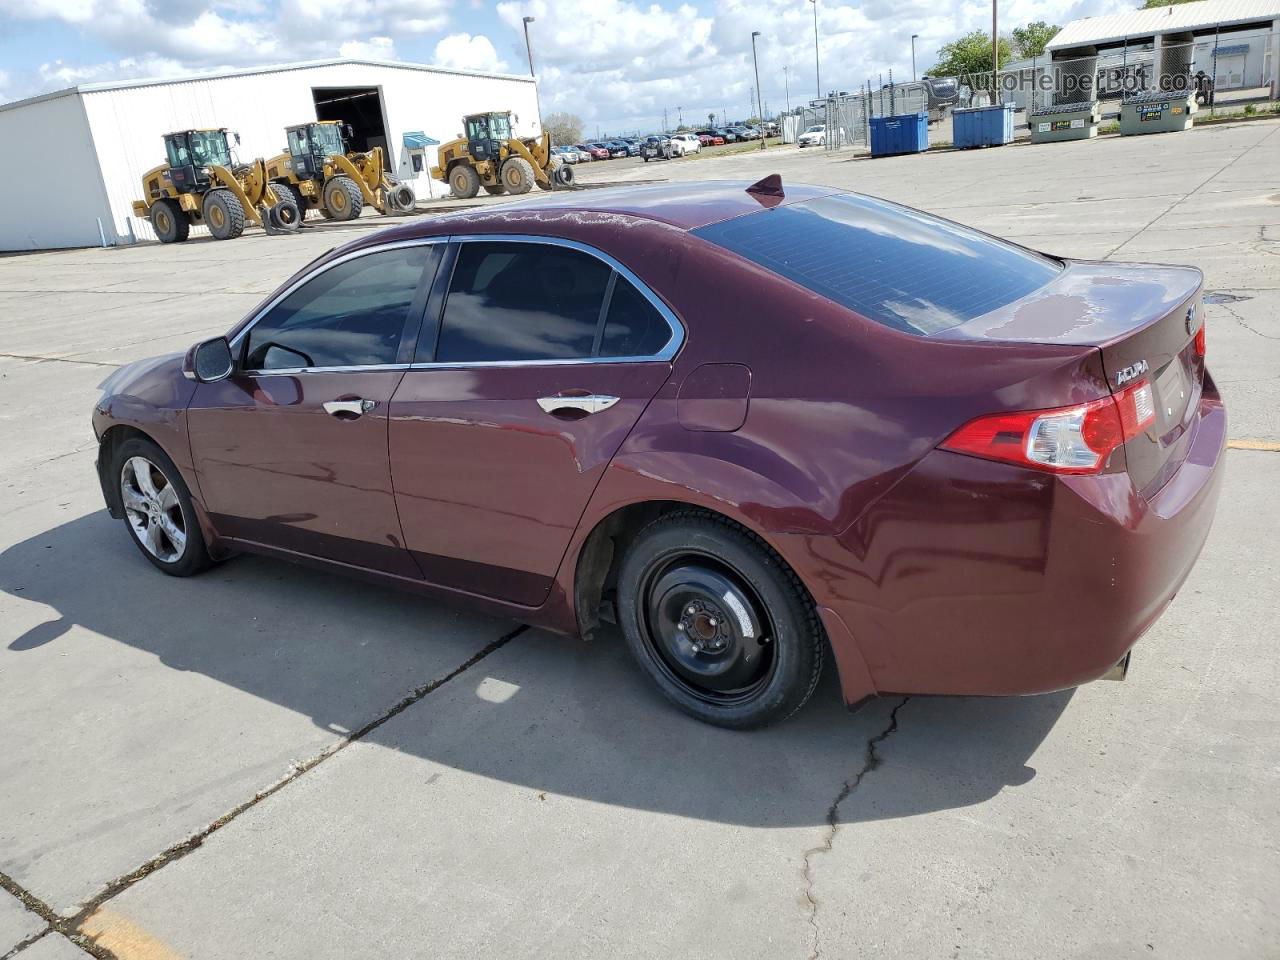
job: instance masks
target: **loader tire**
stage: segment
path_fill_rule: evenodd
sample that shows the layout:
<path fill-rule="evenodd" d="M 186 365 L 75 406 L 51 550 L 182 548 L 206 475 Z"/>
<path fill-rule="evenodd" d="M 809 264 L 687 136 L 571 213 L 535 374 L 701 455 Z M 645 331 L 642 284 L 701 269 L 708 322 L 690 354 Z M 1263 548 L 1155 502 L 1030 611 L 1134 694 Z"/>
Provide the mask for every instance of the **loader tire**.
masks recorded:
<path fill-rule="evenodd" d="M 273 190 L 277 191 L 277 196 L 280 196 L 279 191 L 283 191 L 288 199 L 292 199 L 299 209 L 300 219 L 304 219 L 308 208 L 305 200 L 299 188 L 289 183 L 283 182 L 273 182 L 271 185 Z"/>
<path fill-rule="evenodd" d="M 348 176 L 335 176 L 326 183 L 323 190 L 324 207 L 331 215 L 331 219 L 342 221 L 353 220 L 360 216 L 364 205 L 364 199 L 358 186 Z"/>
<path fill-rule="evenodd" d="M 449 171 L 449 184 L 454 197 L 460 199 L 469 199 L 476 196 L 481 185 L 479 174 L 473 167 L 466 163 L 459 163 Z"/>
<path fill-rule="evenodd" d="M 206 194 L 203 205 L 203 218 L 211 236 L 217 240 L 233 239 L 242 235 L 245 225 L 245 212 L 239 199 L 229 189 L 215 189 Z"/>
<path fill-rule="evenodd" d="M 268 214 L 272 226 L 278 230 L 295 232 L 299 227 L 303 215 L 298 205 L 291 196 L 287 195 L 268 210 Z"/>
<path fill-rule="evenodd" d="M 384 195 L 387 199 L 388 210 L 393 209 L 398 212 L 408 213 L 413 212 L 416 206 L 416 196 L 412 188 L 408 184 L 398 182 L 388 185 L 384 190 Z"/>
<path fill-rule="evenodd" d="M 562 162 L 557 165 L 554 165 L 549 172 L 553 186 L 571 186 L 575 176 L 575 172 L 573 167 Z"/>
<path fill-rule="evenodd" d="M 163 243 L 180 242 L 187 240 L 189 235 L 190 223 L 186 214 L 182 211 L 178 201 L 170 198 L 163 198 L 150 205 L 149 219 L 158 240 Z"/>
<path fill-rule="evenodd" d="M 494 185 L 483 185 L 483 190 L 489 195 L 501 195 L 506 192 L 506 188 L 501 184 Z"/>
<path fill-rule="evenodd" d="M 532 190 L 536 181 L 532 166 L 523 157 L 510 157 L 503 165 L 501 169 L 501 181 L 511 195 L 519 195 L 527 193 Z"/>

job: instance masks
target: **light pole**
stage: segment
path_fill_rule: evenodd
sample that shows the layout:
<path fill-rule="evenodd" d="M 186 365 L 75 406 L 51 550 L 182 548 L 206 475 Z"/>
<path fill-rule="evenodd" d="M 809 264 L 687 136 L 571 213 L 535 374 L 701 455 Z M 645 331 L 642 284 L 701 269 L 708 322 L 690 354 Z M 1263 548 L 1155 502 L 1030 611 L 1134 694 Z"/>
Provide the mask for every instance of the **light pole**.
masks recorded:
<path fill-rule="evenodd" d="M 523 26 L 530 73 L 532 79 L 534 77 L 535 101 L 537 107 L 540 129 L 542 125 L 540 103 L 540 96 L 537 88 L 536 75 L 534 71 L 534 64 L 532 54 L 529 32 L 529 24 L 535 22 L 535 18 L 530 16 L 525 16 L 523 19 Z"/>
<path fill-rule="evenodd" d="M 817 0 L 809 0 L 813 4 L 814 20 L 815 44 L 815 76 L 817 87 L 817 98 L 822 99 L 822 92 L 820 78 L 819 44 L 818 25 L 818 13 Z"/>
<path fill-rule="evenodd" d="M 759 79 L 758 62 L 756 47 L 756 38 L 762 34 L 758 31 L 753 31 L 751 35 L 753 55 L 753 62 L 755 77 L 755 86 L 758 121 L 761 125 L 760 147 L 762 151 L 766 148 L 763 125 L 765 120 L 763 113 L 762 103 Z"/>
<path fill-rule="evenodd" d="M 916 69 L 915 42 L 918 37 L 918 34 L 911 34 L 911 50 L 912 66 L 913 82 L 917 80 Z"/>
<path fill-rule="evenodd" d="M 789 66 L 784 66 L 784 81 L 786 94 L 787 114 L 790 114 L 789 89 Z"/>

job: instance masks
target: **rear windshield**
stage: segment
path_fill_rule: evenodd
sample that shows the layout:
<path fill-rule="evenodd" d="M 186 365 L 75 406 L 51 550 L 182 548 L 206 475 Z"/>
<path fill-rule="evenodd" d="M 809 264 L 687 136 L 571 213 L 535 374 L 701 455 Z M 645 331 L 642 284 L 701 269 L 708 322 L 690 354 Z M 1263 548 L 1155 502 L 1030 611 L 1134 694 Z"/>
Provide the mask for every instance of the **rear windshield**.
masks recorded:
<path fill-rule="evenodd" d="M 1059 262 L 970 229 L 887 201 L 855 195 L 840 195 L 777 207 L 696 229 L 694 233 L 879 323 L 900 331 L 926 335 L 953 327 L 1026 296 L 1051 281 L 1061 269 Z"/>

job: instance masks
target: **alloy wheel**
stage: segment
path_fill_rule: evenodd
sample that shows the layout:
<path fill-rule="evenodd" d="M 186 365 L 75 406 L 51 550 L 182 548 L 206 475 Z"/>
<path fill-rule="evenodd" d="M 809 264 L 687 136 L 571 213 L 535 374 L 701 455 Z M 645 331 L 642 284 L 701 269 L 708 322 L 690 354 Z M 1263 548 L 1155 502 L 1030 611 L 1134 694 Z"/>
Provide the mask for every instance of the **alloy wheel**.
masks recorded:
<path fill-rule="evenodd" d="M 122 502 L 127 520 L 139 542 L 155 558 L 166 563 L 176 563 L 184 554 L 187 541 L 187 527 L 177 492 L 170 480 L 158 466 L 144 457 L 134 456 L 125 461 L 121 471 L 120 486 Z"/>

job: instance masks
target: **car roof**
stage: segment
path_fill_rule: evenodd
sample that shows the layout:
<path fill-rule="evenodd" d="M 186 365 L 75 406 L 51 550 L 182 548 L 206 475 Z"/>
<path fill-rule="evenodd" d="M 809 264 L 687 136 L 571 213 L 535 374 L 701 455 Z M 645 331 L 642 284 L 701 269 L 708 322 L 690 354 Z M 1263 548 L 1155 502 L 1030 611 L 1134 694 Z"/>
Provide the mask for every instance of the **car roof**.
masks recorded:
<path fill-rule="evenodd" d="M 477 210 L 459 211 L 436 220 L 447 220 L 452 216 L 465 216 L 473 227 L 490 217 L 499 222 L 506 212 L 548 209 L 612 214 L 656 221 L 682 229 L 691 230 L 771 207 L 806 201 L 843 192 L 835 188 L 801 184 L 783 184 L 783 196 L 748 192 L 751 181 L 731 181 L 668 182 L 624 187 L 556 192 L 538 198 Z"/>

